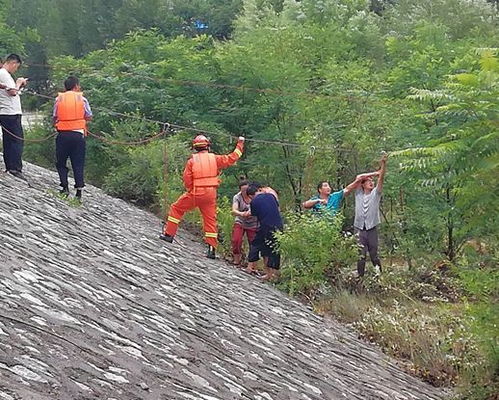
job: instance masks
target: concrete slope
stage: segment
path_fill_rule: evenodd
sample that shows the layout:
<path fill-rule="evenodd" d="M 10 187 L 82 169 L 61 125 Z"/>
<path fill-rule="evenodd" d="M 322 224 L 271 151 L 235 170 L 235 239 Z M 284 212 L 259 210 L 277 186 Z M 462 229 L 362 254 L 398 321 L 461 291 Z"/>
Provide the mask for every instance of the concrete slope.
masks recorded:
<path fill-rule="evenodd" d="M 339 324 L 316 316 L 310 309 L 273 288 L 219 261 L 209 261 L 203 257 L 204 247 L 186 232 L 179 235 L 180 244 L 169 245 L 157 239 L 161 224 L 155 216 L 105 194 L 97 188 L 88 186 L 83 207 L 75 208 L 53 196 L 48 190 L 57 186 L 56 174 L 27 163 L 25 170 L 31 186 L 5 173 L 0 176 L 0 399 L 64 399 L 117 399 L 213 400 L 218 399 L 291 400 L 358 399 L 422 400 L 443 398 L 442 392 L 405 373 L 375 347 L 357 339 L 355 334 Z"/>

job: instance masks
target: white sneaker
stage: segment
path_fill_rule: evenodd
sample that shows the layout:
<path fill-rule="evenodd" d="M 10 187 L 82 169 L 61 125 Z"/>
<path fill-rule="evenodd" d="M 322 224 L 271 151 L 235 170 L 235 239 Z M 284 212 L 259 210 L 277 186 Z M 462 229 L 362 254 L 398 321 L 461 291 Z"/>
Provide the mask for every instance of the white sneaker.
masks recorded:
<path fill-rule="evenodd" d="M 375 272 L 375 276 L 379 276 L 381 273 L 381 269 L 379 265 L 375 265 L 374 268 Z"/>

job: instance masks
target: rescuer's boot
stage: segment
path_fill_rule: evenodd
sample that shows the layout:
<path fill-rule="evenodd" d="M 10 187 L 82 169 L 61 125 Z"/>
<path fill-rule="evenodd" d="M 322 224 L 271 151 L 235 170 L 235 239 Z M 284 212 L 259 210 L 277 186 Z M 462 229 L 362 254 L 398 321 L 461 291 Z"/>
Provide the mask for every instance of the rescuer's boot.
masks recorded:
<path fill-rule="evenodd" d="M 215 249 L 213 246 L 209 245 L 208 248 L 206 256 L 207 258 L 214 259 L 216 258 Z"/>
<path fill-rule="evenodd" d="M 172 243 L 174 238 L 174 237 L 167 234 L 160 234 L 159 237 L 160 239 L 165 241 L 169 243 Z"/>

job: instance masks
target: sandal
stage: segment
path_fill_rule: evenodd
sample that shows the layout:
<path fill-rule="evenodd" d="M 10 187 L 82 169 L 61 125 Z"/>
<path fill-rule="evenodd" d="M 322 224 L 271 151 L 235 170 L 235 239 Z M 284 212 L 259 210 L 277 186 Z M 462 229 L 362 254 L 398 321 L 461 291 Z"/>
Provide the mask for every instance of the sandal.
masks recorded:
<path fill-rule="evenodd" d="M 246 268 L 245 268 L 241 270 L 247 274 L 254 276 L 259 277 L 261 276 L 261 272 L 257 270 L 249 270 Z"/>

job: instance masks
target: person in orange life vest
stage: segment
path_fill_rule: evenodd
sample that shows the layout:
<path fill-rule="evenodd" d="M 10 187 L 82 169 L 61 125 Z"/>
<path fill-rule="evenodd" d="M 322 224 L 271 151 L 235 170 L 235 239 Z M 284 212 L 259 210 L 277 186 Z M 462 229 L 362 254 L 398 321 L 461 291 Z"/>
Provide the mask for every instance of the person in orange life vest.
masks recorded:
<path fill-rule="evenodd" d="M 69 76 L 64 83 L 66 91 L 59 94 L 55 101 L 53 113 L 53 121 L 58 133 L 56 140 L 56 167 L 59 174 L 61 190 L 60 193 L 66 196 L 69 195 L 67 159 L 70 158 L 75 181 L 76 195 L 76 199 L 81 199 L 82 191 L 84 185 L 84 167 L 86 147 L 85 143 L 86 129 L 86 124 L 92 117 L 92 113 L 88 101 L 82 94 L 78 78 L 73 76 Z"/>
<path fill-rule="evenodd" d="M 218 236 L 216 214 L 216 206 L 217 189 L 220 183 L 219 175 L 221 170 L 233 165 L 242 155 L 244 144 L 244 137 L 240 137 L 234 151 L 226 155 L 217 155 L 209 152 L 211 142 L 203 135 L 198 135 L 193 141 L 193 148 L 196 152 L 188 161 L 185 167 L 183 175 L 184 186 L 188 190 L 171 206 L 163 234 L 159 238 L 171 243 L 177 231 L 179 223 L 186 212 L 196 208 L 200 209 L 202 216 L 205 241 L 208 245 L 207 258 L 215 258 L 215 250 L 218 244 L 217 238 Z"/>

